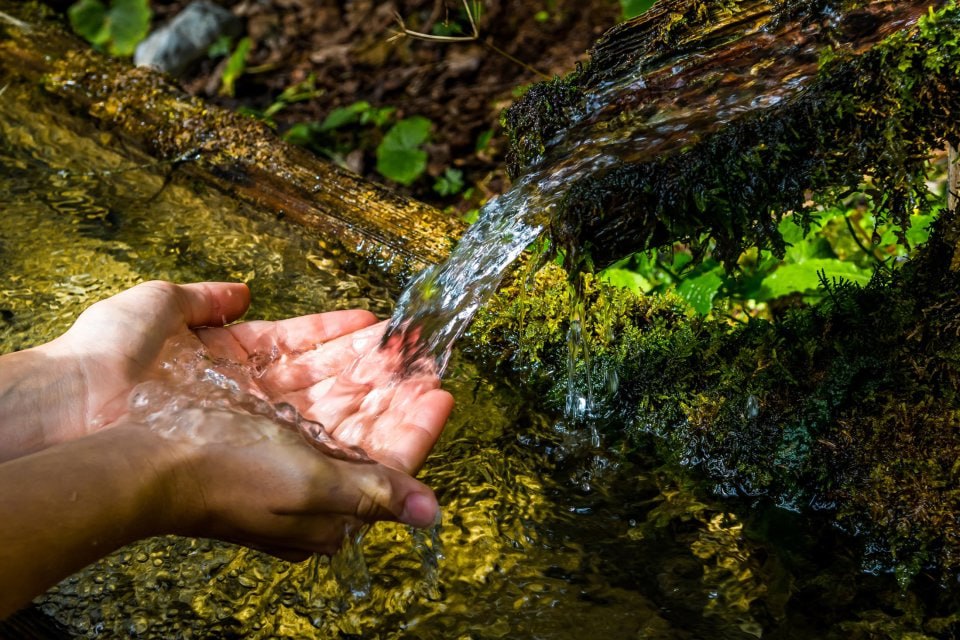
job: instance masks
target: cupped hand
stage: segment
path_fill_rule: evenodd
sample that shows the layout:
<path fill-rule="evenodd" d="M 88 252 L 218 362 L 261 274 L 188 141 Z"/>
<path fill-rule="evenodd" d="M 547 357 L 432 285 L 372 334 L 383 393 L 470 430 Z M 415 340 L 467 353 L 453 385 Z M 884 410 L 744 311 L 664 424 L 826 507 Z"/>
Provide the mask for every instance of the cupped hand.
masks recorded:
<path fill-rule="evenodd" d="M 241 364 L 264 363 L 259 383 L 271 402 L 287 402 L 343 443 L 360 447 L 374 460 L 409 473 L 415 472 L 422 464 L 440 434 L 453 405 L 453 397 L 439 388 L 439 378 L 422 368 L 410 376 L 396 347 L 379 348 L 386 326 L 365 310 L 336 311 L 276 321 L 254 321 L 221 326 L 242 316 L 249 304 L 249 290 L 242 284 L 218 283 L 174 284 L 158 281 L 145 283 L 97 303 L 83 313 L 67 333 L 48 345 L 52 353 L 64 356 L 82 391 L 55 423 L 50 443 L 75 438 L 109 424 L 125 413 L 131 389 L 154 375 L 164 345 L 174 338 L 197 334 L 213 356 Z"/>
<path fill-rule="evenodd" d="M 159 527 L 160 531 L 221 539 L 261 550 L 286 559 L 301 560 L 311 553 L 336 553 L 348 528 L 381 520 L 397 521 L 420 527 L 433 525 L 439 511 L 433 491 L 407 474 L 375 462 L 361 463 L 320 455 L 305 444 L 297 433 L 263 417 L 210 408 L 192 408 L 175 417 L 181 426 L 161 436 L 176 460 L 172 481 L 166 482 L 169 523 Z M 139 428 L 136 424 L 119 428 Z"/>

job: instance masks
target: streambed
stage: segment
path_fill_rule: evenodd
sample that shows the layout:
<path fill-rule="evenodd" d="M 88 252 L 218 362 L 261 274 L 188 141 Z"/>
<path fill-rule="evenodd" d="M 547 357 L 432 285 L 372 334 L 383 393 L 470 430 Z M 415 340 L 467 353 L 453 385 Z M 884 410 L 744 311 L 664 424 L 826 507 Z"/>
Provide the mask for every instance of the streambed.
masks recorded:
<path fill-rule="evenodd" d="M 445 384 L 458 399 L 454 416 L 423 473 L 443 505 L 442 555 L 434 577 L 409 529 L 381 523 L 368 534 L 362 548 L 369 570 L 370 594 L 358 598 L 328 561 L 294 565 L 217 541 L 159 537 L 127 547 L 63 582 L 36 602 L 37 613 L 55 619 L 72 637 L 215 638 L 756 638 L 885 637 L 869 634 L 924 629 L 917 593 L 900 594 L 892 577 L 862 574 L 854 549 L 838 534 L 787 512 L 710 499 L 689 480 L 640 451 L 625 451 L 611 440 L 597 450 L 589 437 L 538 408 L 517 382 L 490 378 L 455 354 Z M 346 258 L 335 245 L 292 228 L 196 182 L 187 171 L 153 163 L 106 132 L 95 130 L 21 85 L 10 85 L 0 96 L 0 348 L 4 352 L 28 347 L 59 335 L 88 304 L 144 280 L 243 280 L 252 286 L 254 304 L 247 317 L 270 319 L 343 308 L 365 307 L 385 318 L 392 308 L 393 285 Z"/>

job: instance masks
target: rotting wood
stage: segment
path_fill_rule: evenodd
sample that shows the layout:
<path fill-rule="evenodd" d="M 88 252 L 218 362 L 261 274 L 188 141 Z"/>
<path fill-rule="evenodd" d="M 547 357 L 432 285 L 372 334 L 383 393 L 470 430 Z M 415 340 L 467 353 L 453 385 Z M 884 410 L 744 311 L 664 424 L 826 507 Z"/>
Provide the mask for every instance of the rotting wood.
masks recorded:
<path fill-rule="evenodd" d="M 47 92 L 66 102 L 73 111 L 83 112 L 161 160 L 181 162 L 182 168 L 260 208 L 300 225 L 396 275 L 405 276 L 446 257 L 465 225 L 458 219 L 365 180 L 281 140 L 263 123 L 210 105 L 186 95 L 161 74 L 101 56 L 74 37 L 39 4 L 0 0 L 0 12 L 29 25 L 26 29 L 8 20 L 0 21 L 0 83 L 22 81 L 42 83 Z"/>

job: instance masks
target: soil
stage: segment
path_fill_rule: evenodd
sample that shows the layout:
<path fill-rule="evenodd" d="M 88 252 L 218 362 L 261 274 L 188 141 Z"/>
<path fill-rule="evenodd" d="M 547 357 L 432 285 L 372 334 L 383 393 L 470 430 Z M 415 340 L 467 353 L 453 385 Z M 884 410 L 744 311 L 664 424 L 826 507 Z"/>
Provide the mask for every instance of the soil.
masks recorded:
<path fill-rule="evenodd" d="M 339 162 L 370 179 L 387 183 L 423 201 L 463 213 L 506 187 L 502 160 L 506 142 L 498 128 L 499 115 L 529 84 L 573 71 L 596 39 L 619 20 L 621 7 L 616 0 L 530 0 L 526 1 L 484 0 L 478 24 L 479 38 L 468 42 L 441 42 L 408 37 L 395 38 L 401 16 L 408 29 L 426 33 L 471 31 L 460 0 L 245 0 L 233 3 L 222 2 L 244 21 L 252 44 L 245 73 L 238 79 L 234 98 L 220 94 L 225 58 L 205 60 L 180 81 L 187 90 L 214 103 L 233 108 L 266 109 L 285 89 L 314 76 L 318 95 L 313 99 L 292 104 L 272 116 L 281 134 L 295 124 L 321 121 L 334 109 L 363 100 L 375 107 L 395 107 L 394 119 L 421 115 L 433 121 L 431 140 L 425 148 L 429 156 L 427 173 L 408 188 L 388 182 L 376 172 L 375 146 L 383 131 L 366 131 L 347 140 L 347 153 L 335 154 Z M 433 189 L 436 179 L 449 168 L 462 170 L 468 191 L 443 197 Z M 172 17 L 187 4 L 187 0 L 153 1 L 157 26 Z M 487 130 L 495 133 L 489 144 L 478 150 L 478 141 Z"/>

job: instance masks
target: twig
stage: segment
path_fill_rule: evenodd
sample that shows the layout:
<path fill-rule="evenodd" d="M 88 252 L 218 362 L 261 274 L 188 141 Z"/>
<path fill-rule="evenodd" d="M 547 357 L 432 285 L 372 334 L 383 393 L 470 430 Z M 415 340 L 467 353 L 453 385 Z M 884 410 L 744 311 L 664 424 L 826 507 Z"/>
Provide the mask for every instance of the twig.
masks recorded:
<path fill-rule="evenodd" d="M 8 23 L 24 31 L 30 32 L 31 26 L 26 22 L 20 20 L 4 12 L 0 11 L 0 20 Z"/>
<path fill-rule="evenodd" d="M 488 40 L 481 40 L 479 28 L 474 11 L 467 0 L 462 1 L 471 31 L 470 35 L 458 36 L 443 36 L 416 31 L 408 28 L 403 18 L 399 13 L 394 13 L 400 30 L 387 40 L 391 42 L 407 37 L 427 41 L 449 43 L 478 42 L 497 54 L 518 65 L 530 72 L 546 80 L 551 80 L 550 76 L 501 49 Z"/>
<path fill-rule="evenodd" d="M 877 262 L 880 266 L 886 266 L 885 261 L 878 256 L 871 250 L 870 250 L 863 244 L 852 223 L 849 216 L 845 216 L 845 220 L 849 233 L 859 248 Z"/>

